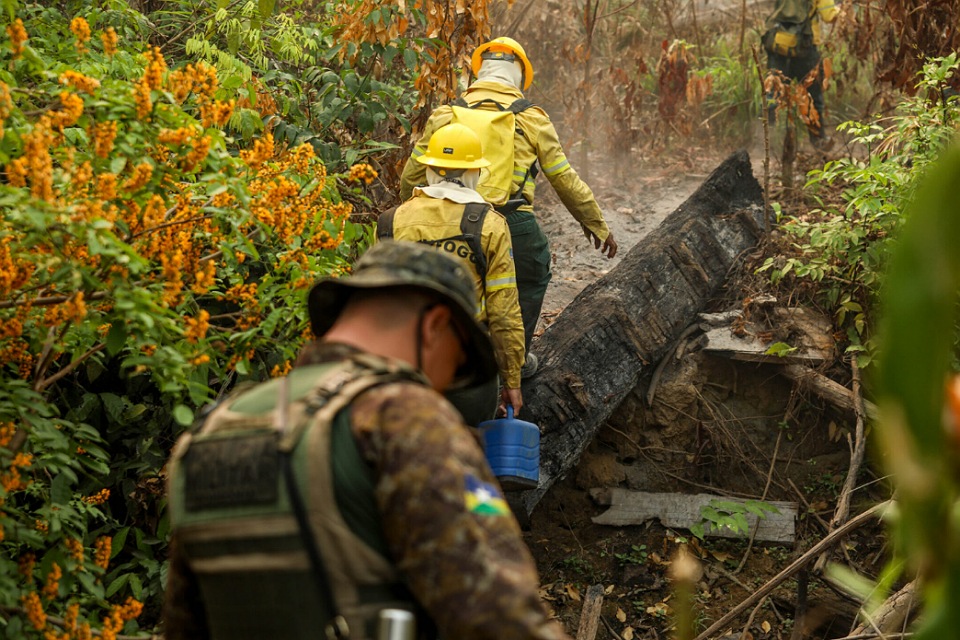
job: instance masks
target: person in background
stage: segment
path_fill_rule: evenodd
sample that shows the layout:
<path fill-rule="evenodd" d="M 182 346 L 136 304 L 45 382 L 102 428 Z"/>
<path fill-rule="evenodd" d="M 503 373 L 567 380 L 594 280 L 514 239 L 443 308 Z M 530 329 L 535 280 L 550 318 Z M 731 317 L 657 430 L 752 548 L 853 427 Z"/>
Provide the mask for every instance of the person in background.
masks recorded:
<path fill-rule="evenodd" d="M 825 133 L 825 104 L 823 92 L 824 72 L 819 47 L 822 41 L 821 23 L 833 23 L 840 12 L 833 0 L 775 0 L 773 11 L 766 21 L 766 30 L 762 39 L 768 58 L 768 69 L 781 72 L 788 81 L 803 81 L 812 74 L 811 81 L 807 89 L 816 117 L 807 119 L 811 143 L 820 151 L 829 150 L 830 142 Z M 767 95 L 770 102 L 768 118 L 774 120 L 778 102 L 773 95 Z"/>

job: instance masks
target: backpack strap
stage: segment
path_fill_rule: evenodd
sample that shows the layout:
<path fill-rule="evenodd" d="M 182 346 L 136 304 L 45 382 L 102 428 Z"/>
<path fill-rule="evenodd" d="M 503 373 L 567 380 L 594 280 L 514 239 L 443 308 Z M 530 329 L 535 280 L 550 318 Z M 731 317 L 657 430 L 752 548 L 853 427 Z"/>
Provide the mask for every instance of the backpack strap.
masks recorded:
<path fill-rule="evenodd" d="M 384 240 L 393 239 L 394 235 L 394 221 L 396 210 L 396 206 L 380 214 L 377 220 L 377 227 L 376 236 L 378 240 Z"/>
<path fill-rule="evenodd" d="M 465 205 L 461 221 L 460 228 L 463 238 L 471 249 L 475 258 L 475 267 L 484 285 L 488 265 L 486 256 L 482 249 L 482 228 L 487 214 L 490 208 L 487 203 L 469 203 Z"/>

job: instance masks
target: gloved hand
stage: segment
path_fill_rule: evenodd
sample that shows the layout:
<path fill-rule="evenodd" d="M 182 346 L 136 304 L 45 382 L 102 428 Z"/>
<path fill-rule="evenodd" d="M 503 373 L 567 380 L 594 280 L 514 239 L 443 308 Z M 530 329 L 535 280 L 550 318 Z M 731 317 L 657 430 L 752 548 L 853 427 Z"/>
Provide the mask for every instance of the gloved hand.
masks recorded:
<path fill-rule="evenodd" d="M 618 250 L 618 246 L 614 238 L 612 231 L 608 231 L 608 235 L 605 241 L 601 241 L 598 236 L 585 226 L 581 225 L 585 236 L 588 240 L 592 240 L 596 248 L 609 258 L 614 258 Z"/>

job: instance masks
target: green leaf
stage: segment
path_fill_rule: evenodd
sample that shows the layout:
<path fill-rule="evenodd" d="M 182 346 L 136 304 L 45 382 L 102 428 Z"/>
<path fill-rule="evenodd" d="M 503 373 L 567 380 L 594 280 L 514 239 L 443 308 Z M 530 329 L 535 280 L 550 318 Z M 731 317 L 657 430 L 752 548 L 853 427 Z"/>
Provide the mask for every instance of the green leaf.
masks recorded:
<path fill-rule="evenodd" d="M 276 3 L 276 0 L 258 0 L 258 11 L 261 17 L 264 19 L 271 17 L 274 11 Z"/>
<path fill-rule="evenodd" d="M 56 474 L 51 482 L 50 491 L 50 499 L 53 504 L 60 505 L 64 505 L 68 503 L 72 497 L 72 493 L 69 481 L 65 474 Z"/>
<path fill-rule="evenodd" d="M 105 342 L 108 355 L 115 356 L 126 344 L 129 334 L 124 322 L 118 320 L 112 323 Z"/>
<path fill-rule="evenodd" d="M 192 424 L 194 417 L 193 411 L 187 406 L 182 404 L 177 404 L 173 410 L 173 416 L 176 422 L 182 426 L 189 426 Z M 239 365 L 237 368 L 239 373 Z"/>
<path fill-rule="evenodd" d="M 111 582 L 111 584 L 106 588 L 105 597 L 109 598 L 118 592 L 123 587 L 127 585 L 132 574 L 128 573 L 123 573 Z"/>
<path fill-rule="evenodd" d="M 125 545 L 127 537 L 131 527 L 123 527 L 113 536 L 111 548 L 111 559 L 115 558 L 123 549 Z"/>

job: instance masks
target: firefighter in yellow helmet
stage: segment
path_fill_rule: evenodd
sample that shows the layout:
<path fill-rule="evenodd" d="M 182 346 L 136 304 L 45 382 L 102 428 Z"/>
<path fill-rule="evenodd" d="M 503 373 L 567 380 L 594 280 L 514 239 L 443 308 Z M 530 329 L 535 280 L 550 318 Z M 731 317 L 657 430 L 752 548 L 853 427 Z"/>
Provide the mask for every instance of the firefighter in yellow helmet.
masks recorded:
<path fill-rule="evenodd" d="M 511 233 L 517 272 L 517 283 L 525 333 L 525 347 L 529 352 L 530 342 L 539 317 L 550 276 L 551 255 L 548 241 L 534 215 L 535 178 L 541 171 L 556 191 L 564 205 L 581 225 L 585 235 L 607 257 L 614 258 L 618 247 L 591 190 L 572 167 L 560 144 L 557 132 L 545 111 L 524 99 L 523 92 L 529 88 L 534 76 L 534 69 L 522 46 L 510 37 L 500 37 L 479 46 L 472 55 L 472 69 L 476 78 L 458 102 L 437 108 L 432 114 L 402 173 L 400 194 L 403 199 L 410 198 L 415 186 L 424 182 L 424 165 L 416 160 L 427 152 L 428 142 L 435 131 L 457 118 L 458 110 L 464 108 L 494 112 L 508 110 L 515 114 L 514 136 L 504 144 L 486 150 L 486 157 L 496 163 L 497 154 L 512 154 L 512 181 L 503 203 L 489 197 L 482 183 L 479 189 L 506 217 Z M 536 372 L 536 357 L 527 353 L 524 378 Z"/>
<path fill-rule="evenodd" d="M 423 168 L 427 184 L 413 190 L 413 196 L 394 211 L 383 214 L 378 221 L 377 239 L 393 238 L 427 244 L 458 259 L 467 266 L 474 279 L 478 308 L 478 320 L 488 326 L 498 364 L 502 390 L 499 395 L 502 413 L 509 404 L 517 415 L 522 407 L 521 372 L 525 355 L 524 328 L 518 299 L 517 282 L 509 228 L 504 216 L 494 210 L 476 190 L 483 169 L 491 164 L 483 156 L 480 138 L 473 130 L 463 124 L 451 123 L 436 130 L 431 136 L 423 153 L 417 156 L 417 164 Z M 475 390 L 453 392 L 447 396 L 472 427 L 495 416 L 497 409 L 497 384 L 496 380 Z"/>

